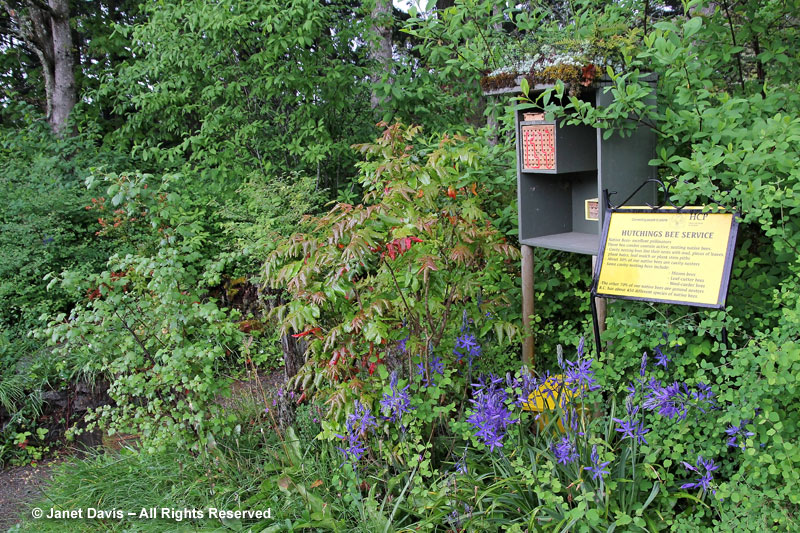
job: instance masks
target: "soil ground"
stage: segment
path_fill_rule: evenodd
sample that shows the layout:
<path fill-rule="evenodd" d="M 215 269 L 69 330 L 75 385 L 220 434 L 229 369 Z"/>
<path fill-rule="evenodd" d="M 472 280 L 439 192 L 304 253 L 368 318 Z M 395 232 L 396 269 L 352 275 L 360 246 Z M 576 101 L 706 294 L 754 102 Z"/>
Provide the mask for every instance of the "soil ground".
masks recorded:
<path fill-rule="evenodd" d="M 42 462 L 36 467 L 28 466 L 11 467 L 0 471 L 0 531 L 5 531 L 17 523 L 25 506 L 41 496 L 43 491 L 49 484 L 53 467 L 58 461 Z"/>

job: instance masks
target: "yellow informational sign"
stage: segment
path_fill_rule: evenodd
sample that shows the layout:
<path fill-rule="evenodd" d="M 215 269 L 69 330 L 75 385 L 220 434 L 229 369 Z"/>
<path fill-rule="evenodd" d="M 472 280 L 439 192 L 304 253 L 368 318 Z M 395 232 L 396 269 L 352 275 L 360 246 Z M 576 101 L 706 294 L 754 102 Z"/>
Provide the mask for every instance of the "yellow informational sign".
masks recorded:
<path fill-rule="evenodd" d="M 685 304 L 708 307 L 724 307 L 738 224 L 733 214 L 705 213 L 699 208 L 684 208 L 680 210 L 624 209 L 612 211 L 606 221 L 598 259 L 597 285 L 596 292 L 598 296 Z"/>

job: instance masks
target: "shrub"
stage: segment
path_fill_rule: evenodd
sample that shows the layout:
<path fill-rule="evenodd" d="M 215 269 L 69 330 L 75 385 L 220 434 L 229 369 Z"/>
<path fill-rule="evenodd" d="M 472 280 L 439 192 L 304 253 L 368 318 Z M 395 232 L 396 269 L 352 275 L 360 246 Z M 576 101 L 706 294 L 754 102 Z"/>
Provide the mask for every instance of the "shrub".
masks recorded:
<path fill-rule="evenodd" d="M 290 384 L 307 396 L 322 389 L 332 396 L 331 404 L 339 413 L 352 397 L 368 393 L 363 384 L 381 363 L 404 366 L 411 375 L 413 364 L 419 364 L 428 377 L 441 344 L 449 352 L 463 312 L 474 318 L 477 337 L 494 336 L 500 343 L 512 339 L 516 331 L 509 295 L 516 291 L 511 260 L 517 257 L 517 250 L 505 242 L 481 207 L 484 195 L 492 195 L 481 186 L 481 162 L 487 146 L 459 137 L 444 136 L 434 143 L 419 142 L 420 128 L 394 124 L 375 143 L 356 146 L 369 159 L 360 164 L 360 182 L 364 191 L 364 205 L 337 204 L 326 214 L 311 221 L 311 231 L 294 235 L 269 256 L 265 270 L 265 283 L 288 292 L 292 300 L 272 311 L 282 324 L 282 333 L 304 338 L 308 344 L 306 363 Z"/>
<path fill-rule="evenodd" d="M 69 314 L 56 315 L 41 334 L 53 344 L 53 358 L 82 358 L 88 367 L 107 376 L 111 383 L 108 392 L 115 404 L 100 407 L 86 417 L 112 432 L 139 434 L 147 450 L 191 446 L 206 442 L 215 434 L 228 433 L 233 426 L 233 418 L 224 414 L 216 401 L 217 396 L 227 392 L 229 381 L 223 365 L 240 347 L 243 336 L 232 320 L 235 314 L 219 307 L 207 289 L 219 282 L 219 274 L 212 266 L 213 249 L 207 241 L 204 212 L 175 190 L 178 176 L 167 175 L 159 182 L 145 174 L 105 175 L 106 191 L 94 205 L 100 211 L 101 235 L 114 235 L 130 247 L 131 253 L 111 256 L 104 272 L 86 279 L 80 273 L 68 272 L 50 282 L 74 294 L 84 293 L 84 301 Z"/>

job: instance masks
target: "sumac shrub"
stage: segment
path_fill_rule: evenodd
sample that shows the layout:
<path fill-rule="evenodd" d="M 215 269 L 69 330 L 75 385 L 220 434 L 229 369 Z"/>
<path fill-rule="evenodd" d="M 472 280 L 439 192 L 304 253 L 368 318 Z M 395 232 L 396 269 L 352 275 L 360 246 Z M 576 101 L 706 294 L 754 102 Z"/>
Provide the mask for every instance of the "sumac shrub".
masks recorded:
<path fill-rule="evenodd" d="M 364 204 L 355 205 L 339 203 L 324 215 L 312 220 L 310 232 L 294 234 L 268 257 L 264 281 L 274 288 L 284 288 L 292 299 L 274 310 L 284 333 L 304 338 L 308 345 L 305 364 L 291 384 L 307 395 L 322 389 L 333 396 L 331 406 L 339 411 L 352 396 L 359 396 L 366 388 L 362 385 L 381 363 L 405 368 L 405 374 L 421 372 L 429 376 L 434 358 L 449 357 L 463 316 L 475 317 L 471 327 L 480 339 L 489 336 L 502 343 L 515 336 L 517 251 L 496 229 L 482 207 L 483 198 L 491 194 L 481 185 L 486 144 L 446 135 L 429 143 L 420 139 L 420 128 L 394 124 L 375 142 L 354 147 L 368 159 L 360 164 L 359 182 L 364 191 Z"/>

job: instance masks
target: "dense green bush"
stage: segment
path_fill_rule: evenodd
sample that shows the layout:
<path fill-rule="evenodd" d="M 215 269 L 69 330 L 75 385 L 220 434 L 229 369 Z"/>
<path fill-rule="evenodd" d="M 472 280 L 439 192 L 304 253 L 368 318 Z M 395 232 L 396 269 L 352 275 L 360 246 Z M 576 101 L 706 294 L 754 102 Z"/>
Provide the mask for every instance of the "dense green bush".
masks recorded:
<path fill-rule="evenodd" d="M 143 164 L 174 171 L 187 165 L 203 185 L 196 192 L 208 198 L 231 195 L 255 168 L 265 176 L 295 171 L 316 176 L 317 187 L 335 189 L 349 184 L 355 157 L 348 147 L 374 134 L 367 79 L 365 33 L 368 27 L 362 12 L 341 1 L 321 3 L 305 0 L 288 4 L 277 2 L 227 0 L 219 3 L 193 1 L 142 6 L 146 17 L 135 25 L 119 27 L 131 44 L 136 59 L 125 62 L 92 96 L 113 104 L 115 113 L 127 117 L 123 127 L 109 133 L 108 141 L 130 148 Z"/>
<path fill-rule="evenodd" d="M 0 256 L 4 257 L 0 265 L 0 327 L 14 335 L 24 336 L 43 312 L 63 311 L 69 307 L 72 299 L 62 291 L 47 291 L 43 276 L 66 269 L 81 269 L 86 275 L 102 266 L 109 252 L 108 243 L 95 239 L 95 216 L 84 208 L 90 203 L 91 194 L 84 187 L 84 181 L 94 167 L 112 167 L 121 161 L 114 154 L 95 150 L 90 136 L 61 139 L 55 138 L 44 121 L 38 121 L 31 109 L 24 108 L 27 112 L 27 123 L 17 128 L 0 130 L 0 164 L 3 170 L 0 180 L 0 226 Z"/>
<path fill-rule="evenodd" d="M 12 104 L 5 110 L 20 117 L 13 127 L 0 127 L 0 244 L 0 394 L 0 463 L 10 460 L 24 462 L 34 457 L 30 452 L 48 445 L 38 438 L 37 419 L 43 410 L 42 389 L 62 385 L 63 373 L 49 371 L 50 354 L 41 342 L 29 336 L 40 325 L 39 316 L 45 313 L 67 312 L 79 297 L 57 286 L 48 290 L 46 276 L 70 269 L 85 277 L 102 270 L 112 247 L 111 241 L 96 238 L 97 224 L 95 214 L 87 210 L 92 195 L 83 184 L 93 168 L 105 167 L 111 169 L 123 163 L 124 158 L 112 152 L 96 149 L 94 135 L 87 133 L 71 138 L 60 139 L 55 137 L 46 123 L 29 106 Z"/>
<path fill-rule="evenodd" d="M 100 216 L 101 235 L 114 236 L 129 247 L 130 253 L 112 255 L 103 272 L 88 278 L 80 272 L 67 272 L 51 280 L 51 285 L 85 297 L 70 313 L 52 317 L 47 329 L 40 333 L 53 344 L 52 359 L 74 369 L 79 361 L 87 371 L 99 372 L 110 380 L 109 394 L 114 404 L 99 407 L 88 418 L 111 432 L 136 433 L 149 450 L 208 442 L 216 434 L 228 434 L 233 426 L 233 417 L 224 415 L 216 399 L 227 392 L 230 381 L 224 365 L 240 348 L 243 336 L 234 322 L 235 313 L 220 308 L 208 290 L 220 283 L 220 271 L 214 260 L 216 246 L 209 241 L 209 221 L 203 208 L 177 191 L 181 176 L 167 175 L 158 180 L 145 174 L 104 175 L 105 191 L 93 205 Z"/>

